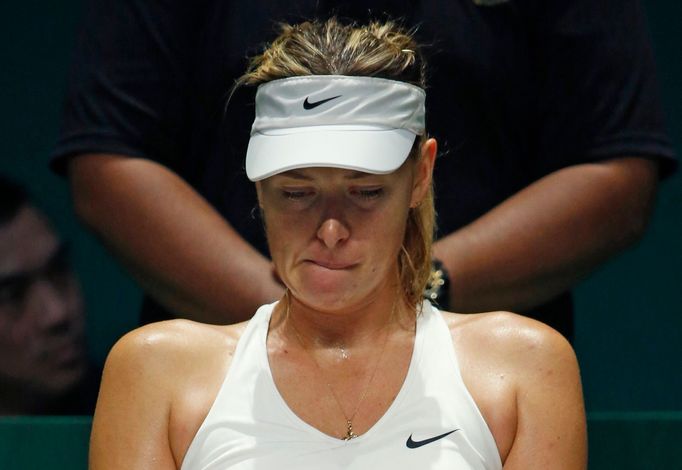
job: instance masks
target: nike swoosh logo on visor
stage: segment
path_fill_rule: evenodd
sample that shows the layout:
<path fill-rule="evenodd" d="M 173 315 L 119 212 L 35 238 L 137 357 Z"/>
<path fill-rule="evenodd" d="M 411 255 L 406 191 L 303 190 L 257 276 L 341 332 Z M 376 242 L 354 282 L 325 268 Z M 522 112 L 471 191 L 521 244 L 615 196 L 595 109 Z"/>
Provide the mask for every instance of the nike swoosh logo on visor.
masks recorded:
<path fill-rule="evenodd" d="M 412 433 L 409 437 L 406 442 L 406 447 L 413 449 L 418 448 L 443 438 L 461 429 L 456 429 L 451 431 L 450 431 L 440 435 L 430 438 L 418 441 L 414 441 L 412 438 Z"/>
<path fill-rule="evenodd" d="M 304 100 L 303 105 L 304 109 L 309 110 L 313 109 L 325 103 L 338 98 L 342 96 L 343 95 L 337 95 L 337 96 L 314 102 L 310 102 L 308 97 Z"/>

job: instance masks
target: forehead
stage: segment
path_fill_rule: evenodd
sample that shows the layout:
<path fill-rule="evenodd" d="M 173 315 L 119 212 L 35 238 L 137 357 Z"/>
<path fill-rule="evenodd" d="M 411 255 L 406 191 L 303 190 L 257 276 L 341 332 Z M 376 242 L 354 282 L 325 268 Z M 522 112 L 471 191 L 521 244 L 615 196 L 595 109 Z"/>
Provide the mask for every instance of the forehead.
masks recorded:
<path fill-rule="evenodd" d="M 403 164 L 398 170 L 387 174 L 381 174 L 369 173 L 356 170 L 330 167 L 313 167 L 294 169 L 280 173 L 264 180 L 265 182 L 270 181 L 286 180 L 301 181 L 348 181 L 352 182 L 359 181 L 387 181 L 400 178 L 405 172 L 405 168 L 409 165 Z"/>
<path fill-rule="evenodd" d="M 45 217 L 29 206 L 21 208 L 13 220 L 0 226 L 0 275 L 39 268 L 45 263 L 58 247 L 59 241 L 49 225 Z"/>

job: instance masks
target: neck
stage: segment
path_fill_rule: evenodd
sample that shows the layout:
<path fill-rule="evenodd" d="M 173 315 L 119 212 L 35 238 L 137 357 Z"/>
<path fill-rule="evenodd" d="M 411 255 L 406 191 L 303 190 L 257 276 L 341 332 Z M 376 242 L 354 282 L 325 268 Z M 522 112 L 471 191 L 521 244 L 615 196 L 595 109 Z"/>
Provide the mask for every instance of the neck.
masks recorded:
<path fill-rule="evenodd" d="M 271 328 L 293 329 L 308 343 L 324 348 L 354 348 L 367 343 L 375 343 L 378 334 L 385 329 L 414 329 L 414 312 L 410 311 L 402 298 L 393 288 L 390 295 L 379 295 L 365 302 L 334 311 L 322 311 L 314 308 L 301 301 L 289 292 L 284 296 L 273 314 Z"/>

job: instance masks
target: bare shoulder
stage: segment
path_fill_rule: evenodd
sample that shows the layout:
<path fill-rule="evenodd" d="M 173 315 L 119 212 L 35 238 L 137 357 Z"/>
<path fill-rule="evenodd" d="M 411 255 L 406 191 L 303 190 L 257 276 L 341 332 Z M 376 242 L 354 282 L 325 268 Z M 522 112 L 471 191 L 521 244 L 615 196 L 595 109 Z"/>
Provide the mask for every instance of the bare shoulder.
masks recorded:
<path fill-rule="evenodd" d="M 452 334 L 454 343 L 467 355 L 475 353 L 480 356 L 485 351 L 484 357 L 500 360 L 508 367 L 517 367 L 527 370 L 534 365 L 539 366 L 546 364 L 556 365 L 558 360 L 562 364 L 576 362 L 575 355 L 570 344 L 562 335 L 552 328 L 536 320 L 509 312 L 492 312 L 477 314 L 457 314 L 445 312 L 443 314 Z"/>
<path fill-rule="evenodd" d="M 92 461 L 99 465 L 106 461 L 107 468 L 149 468 L 151 460 L 159 464 L 153 468 L 175 468 L 175 462 L 181 461 L 184 452 L 216 394 L 245 325 L 225 326 L 206 325 L 184 320 L 170 320 L 141 327 L 123 336 L 113 347 L 106 362 L 93 423 L 90 452 Z"/>
<path fill-rule="evenodd" d="M 178 385 L 178 377 L 190 378 L 201 372 L 203 367 L 209 367 L 216 356 L 228 363 L 246 324 L 224 326 L 208 325 L 186 320 L 177 319 L 145 325 L 128 333 L 118 340 L 110 352 L 105 365 L 104 376 L 115 375 L 120 379 L 127 378 L 134 381 L 141 387 L 148 381 L 156 385 Z"/>
<path fill-rule="evenodd" d="M 124 362 L 134 364 L 138 362 L 160 366 L 167 362 L 177 368 L 182 365 L 185 358 L 193 359 L 199 356 L 219 351 L 233 353 L 240 336 L 244 329 L 246 323 L 226 326 L 209 325 L 188 320 L 176 319 L 151 324 L 138 328 L 128 333 L 118 340 L 110 352 L 107 362 Z"/>
<path fill-rule="evenodd" d="M 463 380 L 493 434 L 503 461 L 510 455 L 515 442 L 519 442 L 519 426 L 533 417 L 542 414 L 527 403 L 566 403 L 577 415 L 575 422 L 579 422 L 581 405 L 580 379 L 577 361 L 572 348 L 566 339 L 552 328 L 532 319 L 507 312 L 493 312 L 478 314 L 456 314 L 444 312 L 443 316 L 449 327 Z M 579 425 L 571 426 L 577 430 Z M 548 425 L 541 429 L 549 429 Z"/>

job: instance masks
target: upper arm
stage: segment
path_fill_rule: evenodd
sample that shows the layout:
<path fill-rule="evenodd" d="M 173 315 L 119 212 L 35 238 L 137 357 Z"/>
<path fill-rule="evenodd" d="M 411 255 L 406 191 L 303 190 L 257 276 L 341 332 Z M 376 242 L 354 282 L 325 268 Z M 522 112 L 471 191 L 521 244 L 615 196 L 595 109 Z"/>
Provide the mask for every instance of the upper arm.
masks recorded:
<path fill-rule="evenodd" d="M 533 468 L 577 470 L 586 468 L 587 460 L 586 422 L 578 364 L 572 348 L 562 336 L 544 325 L 538 325 L 525 330 L 523 337 L 510 356 L 516 379 L 516 395 L 517 417 L 515 439 L 503 467 L 508 470 Z"/>
<path fill-rule="evenodd" d="M 157 197 L 164 193 L 175 195 L 195 194 L 188 184 L 164 165 L 148 159 L 116 154 L 93 153 L 73 156 L 68 160 L 68 172 L 72 196 L 77 213 L 87 223 L 96 227 L 106 222 L 105 217 L 112 213 L 117 214 L 117 221 L 129 214 L 137 216 L 135 206 L 153 206 L 156 201 L 165 199 Z"/>
<path fill-rule="evenodd" d="M 172 390 L 173 376 L 169 373 L 168 360 L 158 346 L 157 338 L 146 328 L 128 334 L 115 345 L 106 362 L 92 430 L 90 446 L 90 468 L 94 470 L 117 469 L 175 469 L 176 465 L 169 445 L 168 428 Z"/>
<path fill-rule="evenodd" d="M 652 210 L 658 185 L 659 169 L 659 163 L 652 159 L 637 157 L 620 157 L 600 162 L 599 169 L 603 175 L 600 181 L 595 179 L 597 190 L 604 192 L 601 197 L 595 197 L 596 203 L 608 202 L 611 209 L 610 219 L 623 221 L 618 225 L 622 234 L 622 238 L 625 246 L 639 240 L 643 235 Z"/>

